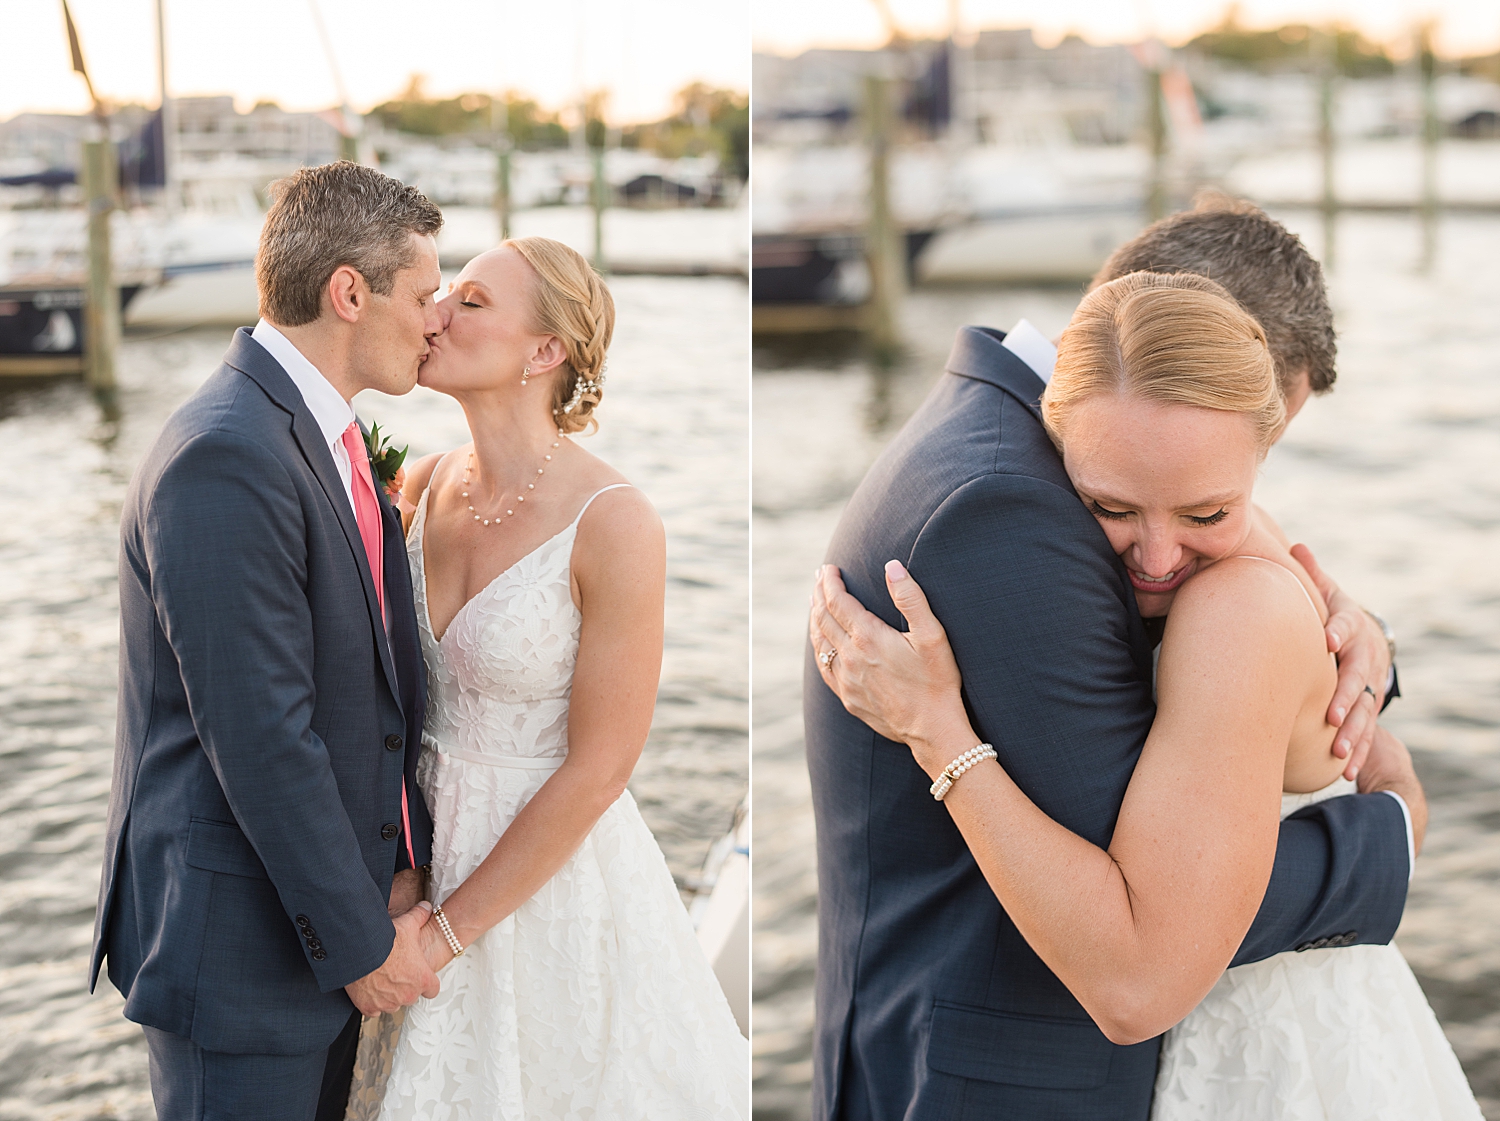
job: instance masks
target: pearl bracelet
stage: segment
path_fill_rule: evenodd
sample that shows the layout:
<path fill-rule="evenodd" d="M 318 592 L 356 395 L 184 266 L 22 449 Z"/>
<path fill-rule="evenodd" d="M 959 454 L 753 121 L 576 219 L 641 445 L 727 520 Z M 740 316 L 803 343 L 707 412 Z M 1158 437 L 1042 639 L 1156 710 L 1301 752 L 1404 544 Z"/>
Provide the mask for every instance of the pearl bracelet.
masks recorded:
<path fill-rule="evenodd" d="M 930 788 L 930 792 L 936 801 L 942 801 L 958 779 L 968 770 L 984 760 L 997 758 L 997 753 L 991 744 L 981 743 L 957 758 L 944 770 Z"/>
<path fill-rule="evenodd" d="M 438 923 L 439 927 L 451 949 L 455 958 L 464 954 L 465 949 L 456 937 L 446 916 L 440 906 L 435 906 L 431 917 Z"/>

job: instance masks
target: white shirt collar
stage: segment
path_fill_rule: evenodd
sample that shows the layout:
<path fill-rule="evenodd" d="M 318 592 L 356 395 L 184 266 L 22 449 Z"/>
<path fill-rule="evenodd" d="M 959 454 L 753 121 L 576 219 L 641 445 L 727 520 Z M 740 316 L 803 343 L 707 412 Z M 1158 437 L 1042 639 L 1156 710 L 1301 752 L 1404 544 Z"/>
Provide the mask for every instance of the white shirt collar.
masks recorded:
<path fill-rule="evenodd" d="M 310 361 L 274 326 L 261 318 L 250 336 L 275 359 L 295 384 L 323 434 L 331 446 L 340 445 L 344 431 L 356 417 L 353 408 Z"/>
<path fill-rule="evenodd" d="M 1045 384 L 1050 384 L 1057 355 L 1056 346 L 1023 317 L 1006 335 L 1002 344 L 1030 367 Z"/>

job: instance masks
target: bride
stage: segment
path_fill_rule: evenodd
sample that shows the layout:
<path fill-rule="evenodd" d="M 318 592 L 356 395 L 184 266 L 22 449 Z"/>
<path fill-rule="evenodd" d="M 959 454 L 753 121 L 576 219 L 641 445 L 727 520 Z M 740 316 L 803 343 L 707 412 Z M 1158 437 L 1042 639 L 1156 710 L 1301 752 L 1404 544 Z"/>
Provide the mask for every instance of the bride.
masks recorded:
<path fill-rule="evenodd" d="M 464 447 L 413 464 L 403 494 L 409 558 L 429 689 L 419 781 L 436 825 L 428 898 L 438 906 L 420 932 L 442 991 L 393 1017 L 365 1023 L 348 1115 L 388 1119 L 739 1118 L 748 1112 L 748 1049 L 697 940 L 663 857 L 626 787 L 651 725 L 662 657 L 665 550 L 663 527 L 651 504 L 616 471 L 569 439 L 594 423 L 615 312 L 608 289 L 579 254 L 554 240 L 523 237 L 471 260 L 439 305 L 443 323 L 418 380 L 462 404 L 473 440 Z"/>
<path fill-rule="evenodd" d="M 1250 500 L 1260 461 L 1284 424 L 1285 410 L 1262 329 L 1219 285 L 1197 276 L 1135 273 L 1101 286 L 1085 298 L 1063 336 L 1041 410 L 1074 488 L 1130 571 L 1142 617 L 1166 617 L 1156 677 L 1157 716 L 1132 778 L 1107 851 L 1050 820 L 976 743 L 952 651 L 917 584 L 896 560 L 886 567 L 892 596 L 911 626 L 903 637 L 861 612 L 832 569 L 821 573 L 810 631 L 824 679 L 854 715 L 910 750 L 929 775 L 996 896 L 1027 940 L 1114 1043 L 1133 1044 L 1164 1033 L 1152 1120 L 1481 1118 L 1461 1069 L 1407 964 L 1393 944 L 1326 949 L 1336 938 L 1227 970 L 1271 877 L 1279 818 L 1319 800 L 1354 792 L 1324 718 L 1337 678 L 1323 631 L 1327 611 L 1312 579 L 1276 526 Z M 1189 730 L 1210 711 L 1224 729 L 1214 752 L 1203 752 Z M 1405 751 L 1392 737 L 1381 736 L 1361 778 L 1381 767 L 1381 753 Z"/>

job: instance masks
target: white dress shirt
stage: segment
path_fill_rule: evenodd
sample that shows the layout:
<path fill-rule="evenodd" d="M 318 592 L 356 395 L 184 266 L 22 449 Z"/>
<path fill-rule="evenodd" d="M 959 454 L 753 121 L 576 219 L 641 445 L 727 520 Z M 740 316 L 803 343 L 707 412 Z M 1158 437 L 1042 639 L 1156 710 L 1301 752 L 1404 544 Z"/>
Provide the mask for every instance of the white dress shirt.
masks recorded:
<path fill-rule="evenodd" d="M 1029 366 L 1044 384 L 1049 384 L 1055 367 L 1057 348 L 1039 330 L 1023 318 L 1006 335 L 1002 344 Z M 1381 791 L 1390 795 L 1399 805 L 1404 819 L 1409 859 L 1409 881 L 1414 872 L 1415 856 L 1414 832 L 1409 807 L 1402 796 L 1394 791 Z M 1394 682 L 1394 667 L 1391 668 L 1387 684 L 1387 694 Z"/>
<path fill-rule="evenodd" d="M 355 418 L 353 407 L 313 364 L 276 328 L 261 318 L 252 332 L 252 339 L 262 346 L 281 366 L 297 388 L 327 442 L 351 512 L 355 510 L 351 462 L 343 441 L 343 433 Z"/>

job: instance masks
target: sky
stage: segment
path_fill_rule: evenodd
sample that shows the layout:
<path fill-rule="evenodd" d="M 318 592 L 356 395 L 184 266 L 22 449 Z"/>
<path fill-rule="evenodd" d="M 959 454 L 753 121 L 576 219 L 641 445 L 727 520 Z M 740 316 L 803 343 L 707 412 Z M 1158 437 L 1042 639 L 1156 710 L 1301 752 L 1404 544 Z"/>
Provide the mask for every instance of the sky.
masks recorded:
<path fill-rule="evenodd" d="M 1133 42 L 1155 35 L 1170 43 L 1183 42 L 1200 31 L 1220 23 L 1229 5 L 1225 0 L 958 0 L 961 24 L 968 29 L 995 27 L 1033 27 L 1038 41 L 1050 45 L 1071 31 L 1093 42 Z M 1292 22 L 1338 21 L 1358 28 L 1371 38 L 1406 49 L 1414 23 L 1427 18 L 1437 19 L 1436 42 L 1440 53 L 1454 55 L 1488 53 L 1500 49 L 1500 4 L 1492 0 L 1242 0 L 1237 5 L 1242 26 L 1275 27 Z M 753 35 L 756 49 L 791 55 L 811 47 L 871 47 L 888 38 L 875 0 L 753 0 Z M 953 0 L 887 0 L 897 22 L 906 34 L 916 37 L 946 34 Z"/>
<path fill-rule="evenodd" d="M 446 0 L 164 0 L 169 84 L 173 96 L 232 93 L 243 111 L 259 100 L 274 100 L 287 109 L 322 109 L 339 103 L 338 89 L 314 21 L 312 4 L 317 3 L 352 105 L 363 111 L 401 92 L 414 72 L 423 74 L 431 94 L 517 89 L 553 109 L 577 103 L 579 88 L 612 90 L 609 115 L 615 125 L 657 119 L 669 113 L 673 92 L 694 80 L 741 90 L 749 89 L 750 0 Z M 60 0 L 0 0 L 0 120 L 24 110 L 80 112 L 89 108 L 83 80 L 72 72 Z M 156 0 L 68 0 L 95 88 L 105 98 L 154 104 L 157 97 Z"/>

